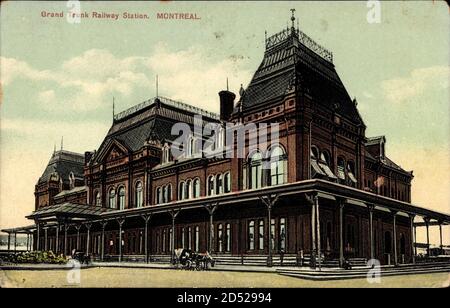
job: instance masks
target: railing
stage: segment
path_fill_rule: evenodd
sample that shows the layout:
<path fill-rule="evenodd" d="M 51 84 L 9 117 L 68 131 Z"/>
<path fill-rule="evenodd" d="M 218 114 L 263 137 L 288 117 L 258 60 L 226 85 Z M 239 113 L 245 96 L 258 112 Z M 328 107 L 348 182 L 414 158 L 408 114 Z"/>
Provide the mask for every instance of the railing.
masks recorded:
<path fill-rule="evenodd" d="M 292 36 L 295 38 L 306 47 L 327 61 L 333 63 L 333 54 L 329 51 L 317 43 L 311 38 L 303 32 L 298 29 L 292 30 L 285 29 L 280 32 L 275 34 L 271 36 L 265 40 L 266 46 L 266 50 L 286 40 Z"/>
<path fill-rule="evenodd" d="M 211 112 L 205 110 L 197 107 L 167 98 L 165 97 L 159 96 L 148 100 L 129 108 L 115 115 L 114 116 L 114 120 L 117 121 L 122 119 L 143 109 L 156 103 L 156 99 L 159 99 L 161 103 L 180 109 L 191 112 L 195 114 L 199 114 L 203 116 L 218 120 L 221 118 L 218 114 Z"/>

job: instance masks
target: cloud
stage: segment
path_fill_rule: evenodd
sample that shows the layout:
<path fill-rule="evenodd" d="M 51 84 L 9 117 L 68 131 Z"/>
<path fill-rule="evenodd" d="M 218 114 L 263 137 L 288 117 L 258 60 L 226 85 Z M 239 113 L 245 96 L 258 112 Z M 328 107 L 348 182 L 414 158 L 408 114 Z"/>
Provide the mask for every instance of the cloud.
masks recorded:
<path fill-rule="evenodd" d="M 396 103 L 401 103 L 407 100 L 421 95 L 426 91 L 432 89 L 444 89 L 449 87 L 449 78 L 450 68 L 447 66 L 433 66 L 433 67 L 414 69 L 407 78 L 396 78 L 383 81 L 381 86 L 385 96 L 389 101 Z"/>
<path fill-rule="evenodd" d="M 13 58 L 1 58 L 2 67 L 1 71 L 3 84 L 7 86 L 16 80 L 27 79 L 34 81 L 34 84 L 41 82 L 40 92 L 35 93 L 42 109 L 54 111 L 62 111 L 66 110 L 79 111 L 94 110 L 110 104 L 112 96 L 118 96 L 133 105 L 141 102 L 135 99 L 143 99 L 137 93 L 148 95 L 155 92 L 155 75 L 159 74 L 160 84 L 160 93 L 169 97 L 187 102 L 197 106 L 209 109 L 218 109 L 218 92 L 226 86 L 226 77 L 230 77 L 230 84 L 237 90 L 240 81 L 248 81 L 251 76 L 249 71 L 242 69 L 245 64 L 244 59 L 236 60 L 228 59 L 215 61 L 208 57 L 204 49 L 195 47 L 179 51 L 171 51 L 167 45 L 159 43 L 155 46 L 153 51 L 150 55 L 143 57 L 130 56 L 121 58 L 117 57 L 107 50 L 101 49 L 89 49 L 79 56 L 74 57 L 63 62 L 56 68 L 51 70 L 39 70 L 32 67 L 27 63 Z"/>

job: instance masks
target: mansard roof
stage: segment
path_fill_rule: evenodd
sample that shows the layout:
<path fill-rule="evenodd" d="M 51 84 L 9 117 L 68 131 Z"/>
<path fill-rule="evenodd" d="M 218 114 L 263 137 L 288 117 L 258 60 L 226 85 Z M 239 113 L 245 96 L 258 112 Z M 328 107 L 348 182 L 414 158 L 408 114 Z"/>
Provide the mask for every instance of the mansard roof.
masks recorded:
<path fill-rule="evenodd" d="M 165 141 L 172 141 L 178 137 L 171 134 L 172 126 L 176 123 L 186 123 L 192 126 L 194 123 L 194 115 L 201 115 L 203 119 L 203 123 L 219 121 L 219 115 L 196 107 L 172 100 L 164 97 L 158 96 L 128 109 L 114 116 L 114 120 L 111 127 L 93 159 L 94 161 L 98 161 L 101 155 L 112 141 L 115 140 L 132 152 L 136 151 L 142 148 L 147 141 L 156 139 L 162 143 Z"/>
<path fill-rule="evenodd" d="M 64 150 L 60 150 L 53 153 L 51 158 L 43 173 L 39 179 L 38 184 L 44 183 L 48 181 L 52 175 L 57 175 L 65 183 L 69 183 L 69 176 L 72 171 L 74 174 L 75 178 L 83 178 L 84 176 L 83 167 L 84 169 L 84 155 L 77 153 Z"/>
<path fill-rule="evenodd" d="M 282 97 L 296 86 L 302 89 L 313 97 L 314 101 L 336 111 L 343 116 L 348 118 L 354 122 L 362 124 L 362 120 L 356 108 L 356 104 L 352 101 L 334 67 L 332 53 L 319 45 L 301 31 L 292 27 L 282 31 L 266 39 L 266 48 L 263 60 L 243 94 L 240 102 L 244 113 L 270 103 L 274 100 Z"/>

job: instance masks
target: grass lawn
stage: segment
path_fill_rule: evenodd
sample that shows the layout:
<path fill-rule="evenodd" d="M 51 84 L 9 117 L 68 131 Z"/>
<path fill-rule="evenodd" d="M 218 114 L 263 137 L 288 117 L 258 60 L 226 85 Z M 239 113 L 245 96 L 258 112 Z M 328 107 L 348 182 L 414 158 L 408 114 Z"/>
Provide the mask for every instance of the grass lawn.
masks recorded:
<path fill-rule="evenodd" d="M 0 271 L 0 287 L 281 287 L 296 288 L 319 287 L 335 287 L 339 288 L 358 287 L 441 287 L 449 286 L 450 274 L 445 273 L 410 275 L 389 277 L 381 277 L 381 283 L 370 284 L 364 279 L 356 279 L 333 281 L 313 281 L 283 276 L 273 273 L 258 273 L 214 271 L 203 272 L 176 270 L 150 269 L 109 268 L 96 268 L 82 269 L 80 275 L 80 284 L 68 283 L 67 276 L 70 271 L 62 270 L 41 270 L 37 271 L 25 270 L 14 270 Z"/>

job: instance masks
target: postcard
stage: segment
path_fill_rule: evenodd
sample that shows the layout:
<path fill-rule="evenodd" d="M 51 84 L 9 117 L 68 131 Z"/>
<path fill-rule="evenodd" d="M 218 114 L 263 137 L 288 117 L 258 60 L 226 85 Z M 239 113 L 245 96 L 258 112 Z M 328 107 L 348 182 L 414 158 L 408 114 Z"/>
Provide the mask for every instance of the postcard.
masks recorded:
<path fill-rule="evenodd" d="M 282 299 L 276 289 L 290 293 L 302 288 L 445 288 L 450 282 L 450 236 L 449 5 L 443 1 L 141 1 L 6 1 L 1 3 L 0 226 L 0 287 L 5 288 L 169 288 L 171 303 L 278 303 Z"/>

